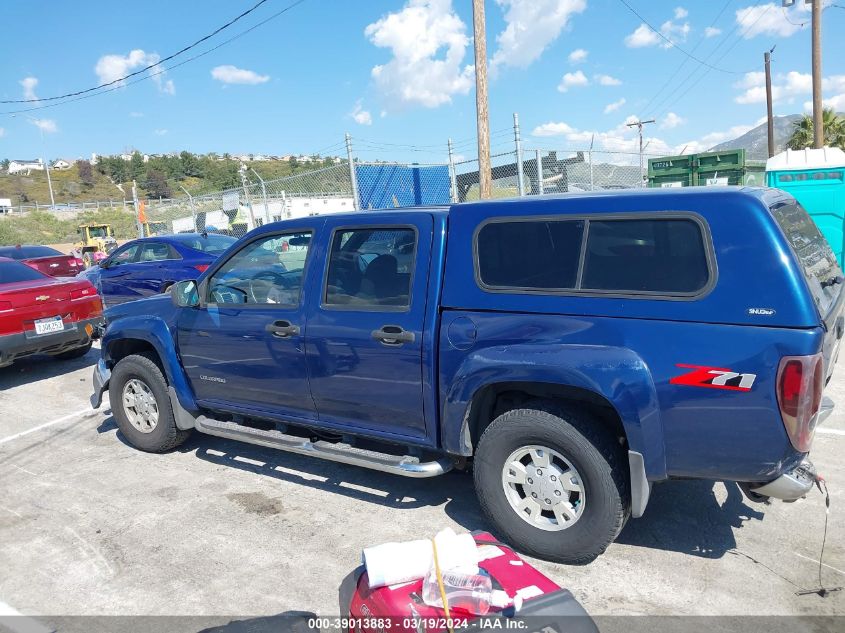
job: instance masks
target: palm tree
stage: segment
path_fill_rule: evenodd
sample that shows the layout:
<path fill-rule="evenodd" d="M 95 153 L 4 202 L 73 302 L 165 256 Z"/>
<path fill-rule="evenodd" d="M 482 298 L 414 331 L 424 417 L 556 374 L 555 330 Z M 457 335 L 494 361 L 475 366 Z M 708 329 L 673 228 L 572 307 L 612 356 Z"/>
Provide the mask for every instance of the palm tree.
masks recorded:
<path fill-rule="evenodd" d="M 823 110 L 822 118 L 824 134 L 824 146 L 837 147 L 845 150 L 845 117 L 838 114 L 831 108 Z M 814 128 L 812 115 L 805 115 L 794 123 L 793 132 L 787 143 L 787 148 L 795 150 L 812 147 L 814 139 Z"/>

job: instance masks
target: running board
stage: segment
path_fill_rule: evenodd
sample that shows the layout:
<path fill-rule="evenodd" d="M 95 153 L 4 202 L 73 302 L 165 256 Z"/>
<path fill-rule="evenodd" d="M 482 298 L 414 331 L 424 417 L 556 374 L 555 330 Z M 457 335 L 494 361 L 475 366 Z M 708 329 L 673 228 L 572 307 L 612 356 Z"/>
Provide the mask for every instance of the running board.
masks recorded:
<path fill-rule="evenodd" d="M 412 456 L 399 456 L 353 447 L 348 444 L 323 441 L 312 442 L 304 438 L 286 434 L 276 430 L 265 430 L 248 427 L 232 422 L 224 421 L 198 416 L 195 421 L 195 428 L 205 434 L 342 463 L 412 478 L 424 478 L 438 476 L 452 469 L 452 462 L 445 458 L 427 462 L 420 462 L 419 458 Z"/>

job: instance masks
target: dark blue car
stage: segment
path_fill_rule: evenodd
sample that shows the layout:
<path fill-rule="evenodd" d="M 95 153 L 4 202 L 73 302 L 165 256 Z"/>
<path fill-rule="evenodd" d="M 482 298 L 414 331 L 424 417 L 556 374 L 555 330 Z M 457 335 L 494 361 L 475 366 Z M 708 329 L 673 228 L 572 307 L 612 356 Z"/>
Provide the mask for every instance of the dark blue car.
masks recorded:
<path fill-rule="evenodd" d="M 160 293 L 177 281 L 196 278 L 203 271 L 237 239 L 226 235 L 188 233 L 175 235 L 153 237 L 134 240 L 119 247 L 98 265 L 79 274 L 87 279 L 99 290 L 106 307 Z"/>

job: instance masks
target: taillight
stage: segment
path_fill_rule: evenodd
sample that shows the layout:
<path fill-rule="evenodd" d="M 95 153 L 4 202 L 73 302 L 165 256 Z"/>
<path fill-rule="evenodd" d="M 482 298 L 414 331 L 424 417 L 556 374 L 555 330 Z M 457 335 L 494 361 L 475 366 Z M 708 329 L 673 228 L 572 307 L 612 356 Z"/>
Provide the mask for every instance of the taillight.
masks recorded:
<path fill-rule="evenodd" d="M 204 272 L 209 268 L 209 264 L 197 264 L 199 265 L 194 265 L 194 268 L 198 270 L 200 272 Z"/>
<path fill-rule="evenodd" d="M 809 452 L 812 443 L 816 421 L 816 415 L 820 407 L 824 383 L 824 373 L 823 358 L 821 354 L 810 356 L 800 356 L 784 357 L 780 363 L 777 379 L 777 399 L 786 431 L 794 448 L 802 452 Z"/>
<path fill-rule="evenodd" d="M 71 300 L 80 299 L 87 297 L 93 296 L 96 294 L 96 290 L 92 287 L 88 287 L 71 291 L 70 296 Z"/>
<path fill-rule="evenodd" d="M 12 310 L 12 304 L 9 302 L 4 301 L 0 301 L 0 311 L 5 311 Z"/>
<path fill-rule="evenodd" d="M 84 266 L 84 262 L 77 258 L 75 258 L 70 260 L 69 265 L 72 267 L 82 267 Z"/>

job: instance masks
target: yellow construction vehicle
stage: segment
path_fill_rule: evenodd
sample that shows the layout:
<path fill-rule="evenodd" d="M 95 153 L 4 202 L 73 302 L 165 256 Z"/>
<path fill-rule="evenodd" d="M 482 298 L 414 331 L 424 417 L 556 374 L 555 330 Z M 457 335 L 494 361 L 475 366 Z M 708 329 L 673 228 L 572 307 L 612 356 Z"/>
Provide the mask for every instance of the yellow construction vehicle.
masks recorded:
<path fill-rule="evenodd" d="M 118 246 L 110 224 L 83 224 L 78 227 L 77 231 L 80 236 L 80 242 L 76 245 L 73 254 L 83 260 L 87 268 L 105 258 Z"/>

